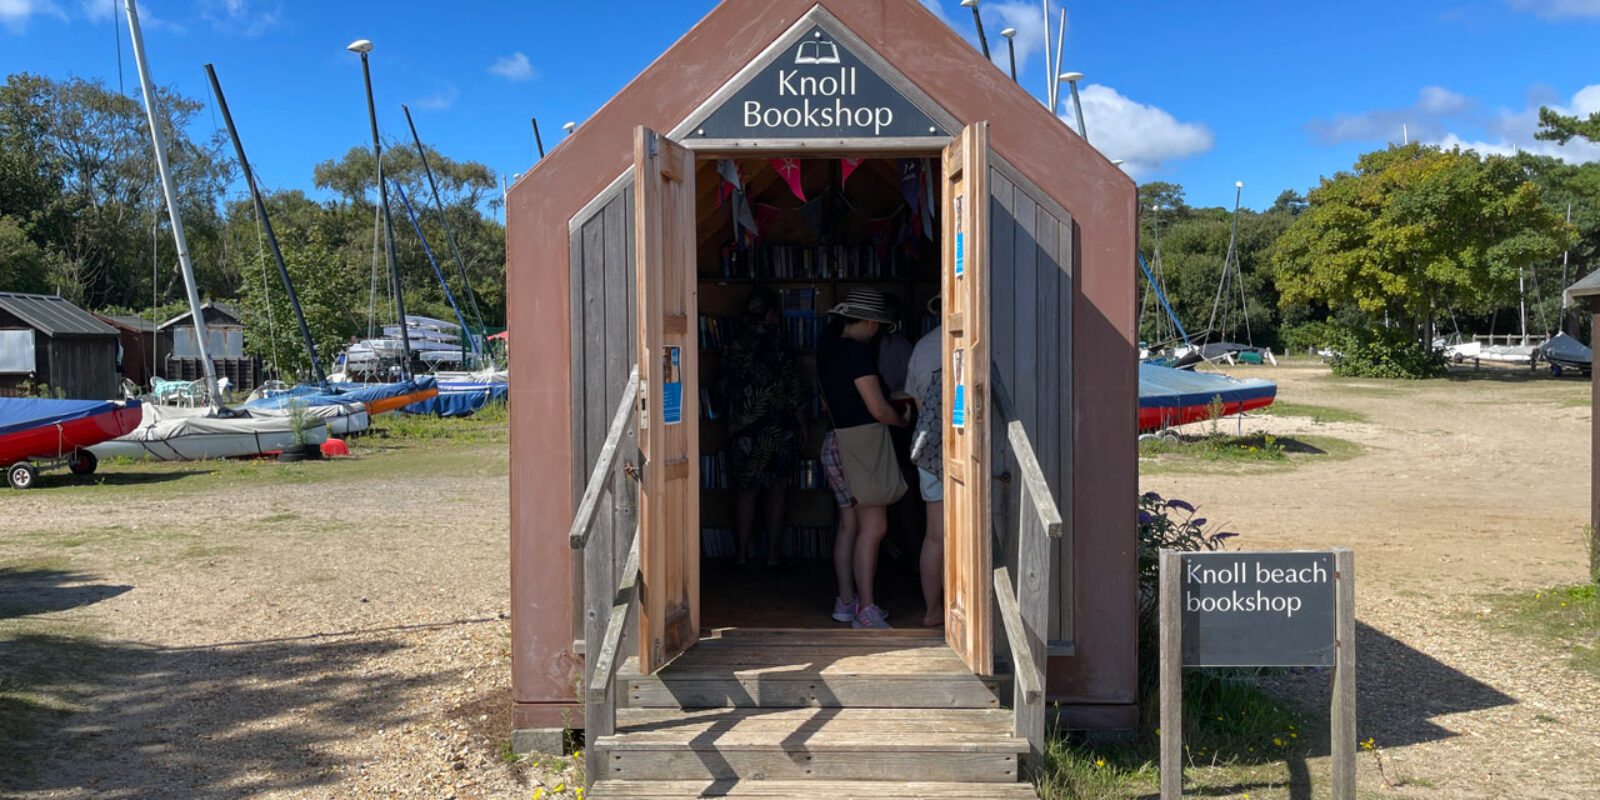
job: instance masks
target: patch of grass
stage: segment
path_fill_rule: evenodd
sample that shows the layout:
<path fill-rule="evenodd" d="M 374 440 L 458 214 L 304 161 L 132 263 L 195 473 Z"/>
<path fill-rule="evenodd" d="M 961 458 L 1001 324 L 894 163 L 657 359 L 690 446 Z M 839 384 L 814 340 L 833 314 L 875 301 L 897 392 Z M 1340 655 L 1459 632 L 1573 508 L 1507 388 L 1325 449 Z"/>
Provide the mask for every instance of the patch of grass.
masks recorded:
<path fill-rule="evenodd" d="M 1488 599 L 1494 612 L 1487 617 L 1481 614 L 1476 616 L 1522 636 L 1534 639 L 1540 646 L 1552 652 L 1565 654 L 1574 669 L 1600 678 L 1600 594 L 1593 583 L 1538 591 L 1496 596 Z"/>
<path fill-rule="evenodd" d="M 261 518 L 260 522 L 265 523 L 285 522 L 297 520 L 301 517 L 294 513 L 280 513 Z"/>
<path fill-rule="evenodd" d="M 1278 401 L 1266 410 L 1273 416 L 1288 417 L 1309 417 L 1317 424 L 1332 422 L 1349 422 L 1362 423 L 1370 421 L 1366 415 L 1358 411 L 1342 408 L 1308 404 L 1289 403 Z"/>
<path fill-rule="evenodd" d="M 1209 786 L 1273 785 L 1289 780 L 1288 760 L 1303 759 L 1310 746 L 1305 737 L 1311 726 L 1294 708 L 1261 690 L 1250 673 L 1235 671 L 1187 671 L 1184 676 L 1184 761 L 1191 783 Z M 1153 691 L 1146 700 L 1146 720 L 1135 743 L 1098 744 L 1055 737 L 1047 743 L 1044 769 L 1034 782 L 1043 800 L 1097 800 L 1102 797 L 1122 800 L 1146 796 L 1159 788 L 1160 732 L 1151 718 L 1160 701 Z"/>
<path fill-rule="evenodd" d="M 1212 461 L 1281 461 L 1287 458 L 1279 438 L 1268 434 L 1253 434 L 1245 436 L 1214 435 L 1199 437 L 1181 437 L 1175 442 L 1162 438 L 1146 439 L 1138 443 L 1140 456 L 1178 455 Z"/>
<path fill-rule="evenodd" d="M 1216 436 L 1202 437 L 1181 437 L 1176 444 L 1163 440 L 1150 439 L 1139 443 L 1140 473 L 1148 475 L 1240 470 L 1253 471 L 1297 468 L 1316 459 L 1347 460 L 1360 454 L 1363 450 L 1359 444 L 1335 437 L 1303 435 L 1292 437 L 1276 437 L 1268 435 L 1252 435 L 1241 437 Z"/>
<path fill-rule="evenodd" d="M 509 406 L 505 403 L 489 404 L 469 418 L 443 418 L 431 416 L 416 416 L 397 413 L 386 414 L 374 419 L 364 442 L 374 439 L 420 442 L 449 442 L 459 444 L 503 444 L 509 442 Z"/>

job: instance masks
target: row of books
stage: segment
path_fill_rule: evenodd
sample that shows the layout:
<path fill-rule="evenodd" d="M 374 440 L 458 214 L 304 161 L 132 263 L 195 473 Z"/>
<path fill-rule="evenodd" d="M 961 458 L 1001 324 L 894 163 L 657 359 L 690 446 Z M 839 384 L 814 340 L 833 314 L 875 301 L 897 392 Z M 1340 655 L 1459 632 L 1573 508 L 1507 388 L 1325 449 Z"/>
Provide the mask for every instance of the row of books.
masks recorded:
<path fill-rule="evenodd" d="M 779 539 L 779 549 L 783 557 L 789 559 L 822 559 L 831 557 L 834 543 L 834 529 L 830 527 L 810 527 L 788 526 Z M 732 558 L 737 554 L 735 530 L 726 528 L 702 528 L 701 548 L 703 556 L 713 558 Z M 765 556 L 766 544 L 762 535 L 751 535 L 751 557 Z"/>
<path fill-rule="evenodd" d="M 754 247 L 723 246 L 721 254 L 720 275 L 707 277 L 780 280 L 811 279 L 899 279 L 907 276 L 917 260 L 897 257 L 895 247 L 880 253 L 880 248 L 870 244 L 855 245 L 769 245 Z"/>
<path fill-rule="evenodd" d="M 813 313 L 801 312 L 786 312 L 783 323 L 786 343 L 791 349 L 808 351 L 816 349 L 824 324 Z M 703 315 L 699 317 L 699 341 L 701 350 L 716 351 L 724 350 L 738 333 L 739 320 L 732 318 Z"/>
<path fill-rule="evenodd" d="M 725 450 L 714 453 L 702 455 L 700 459 L 701 472 L 700 483 L 702 489 L 724 490 L 731 488 L 728 472 L 728 460 Z M 800 459 L 796 464 L 789 484 L 803 490 L 812 490 L 824 488 L 825 483 L 825 475 L 820 461 L 815 459 Z"/>

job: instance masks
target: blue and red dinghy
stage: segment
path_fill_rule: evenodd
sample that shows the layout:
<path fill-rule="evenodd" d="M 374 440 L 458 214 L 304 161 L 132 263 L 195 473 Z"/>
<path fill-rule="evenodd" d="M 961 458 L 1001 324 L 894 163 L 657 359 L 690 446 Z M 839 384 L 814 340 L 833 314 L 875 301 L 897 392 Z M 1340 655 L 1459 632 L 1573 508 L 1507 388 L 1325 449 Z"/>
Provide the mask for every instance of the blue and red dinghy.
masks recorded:
<path fill-rule="evenodd" d="M 37 480 L 39 468 L 66 465 L 76 474 L 90 474 L 97 468 L 98 458 L 86 448 L 131 432 L 141 421 L 141 406 L 137 400 L 111 402 L 25 398 L 0 398 L 0 465 L 5 467 L 8 481 L 14 489 L 32 488 Z"/>
<path fill-rule="evenodd" d="M 1220 417 L 1267 407 L 1275 400 L 1276 383 L 1259 379 L 1237 379 L 1225 375 L 1170 368 L 1141 362 L 1138 419 L 1140 433 L 1146 433 L 1208 419 L 1213 415 L 1215 404 L 1220 403 Z"/>

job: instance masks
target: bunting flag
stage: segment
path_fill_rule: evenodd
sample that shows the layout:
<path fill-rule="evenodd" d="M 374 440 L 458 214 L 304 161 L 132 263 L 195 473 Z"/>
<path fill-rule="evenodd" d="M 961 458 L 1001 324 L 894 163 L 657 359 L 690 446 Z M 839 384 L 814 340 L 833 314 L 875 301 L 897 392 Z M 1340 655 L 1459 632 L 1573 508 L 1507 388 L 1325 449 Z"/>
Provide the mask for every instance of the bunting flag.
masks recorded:
<path fill-rule="evenodd" d="M 921 194 L 920 185 L 920 162 L 915 159 L 900 159 L 898 163 L 900 178 L 900 182 L 903 198 L 913 217 L 917 216 L 919 212 Z"/>
<path fill-rule="evenodd" d="M 933 184 L 931 163 L 925 159 L 921 162 L 920 172 L 922 192 L 921 213 L 922 229 L 924 237 L 930 241 L 936 241 L 933 227 L 934 209 Z"/>
<path fill-rule="evenodd" d="M 888 263 L 891 248 L 894 243 L 894 235 L 895 223 L 899 213 L 879 219 L 870 219 L 866 220 L 868 239 L 873 249 L 875 257 L 878 263 Z"/>
<path fill-rule="evenodd" d="M 841 173 L 842 171 L 841 186 L 846 183 L 855 170 L 860 166 L 864 159 L 858 158 L 844 158 L 842 161 Z"/>
<path fill-rule="evenodd" d="M 736 161 L 729 159 L 723 159 L 717 161 L 717 171 L 720 178 L 719 193 L 719 207 L 727 202 L 730 197 L 743 188 L 743 181 Z"/>
<path fill-rule="evenodd" d="M 779 209 L 775 206 L 763 203 L 759 203 L 754 206 L 753 212 L 755 225 L 754 231 L 757 242 L 768 231 L 779 213 Z"/>
<path fill-rule="evenodd" d="M 798 209 L 801 216 L 807 225 L 818 237 L 823 244 L 829 243 L 831 230 L 827 230 L 826 222 L 829 217 L 826 206 L 827 195 L 826 193 L 805 203 Z"/>
<path fill-rule="evenodd" d="M 806 200 L 802 184 L 802 173 L 799 159 L 770 159 L 770 163 L 774 169 L 784 180 L 795 196 L 803 202 Z"/>

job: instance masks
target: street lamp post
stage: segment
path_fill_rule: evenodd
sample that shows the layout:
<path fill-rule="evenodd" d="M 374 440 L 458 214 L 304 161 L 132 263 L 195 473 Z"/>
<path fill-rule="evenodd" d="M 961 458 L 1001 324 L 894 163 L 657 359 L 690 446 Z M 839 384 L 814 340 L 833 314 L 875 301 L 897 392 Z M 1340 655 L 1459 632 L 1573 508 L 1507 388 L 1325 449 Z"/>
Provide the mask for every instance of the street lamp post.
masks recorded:
<path fill-rule="evenodd" d="M 412 378 L 411 353 L 401 280 L 399 275 L 392 230 L 392 221 L 390 213 L 382 160 L 382 149 L 377 122 L 371 82 L 368 55 L 373 48 L 373 42 L 361 38 L 347 46 L 347 50 L 360 53 L 376 163 L 377 179 L 388 263 L 394 288 L 394 301 L 402 342 L 402 376 L 407 379 Z"/>
<path fill-rule="evenodd" d="M 1084 120 L 1077 83 L 1085 78 L 1082 72 L 1066 72 L 1059 75 L 1059 80 L 1069 82 L 1074 107 L 1074 111 L 1080 136 L 1087 141 L 1086 125 Z"/>
<path fill-rule="evenodd" d="M 1000 33 L 1007 41 L 1010 66 L 1010 73 L 1015 83 L 1018 82 L 1016 62 L 1014 46 L 1014 38 L 1018 31 L 1013 27 L 1007 27 Z"/>
<path fill-rule="evenodd" d="M 985 59 L 990 59 L 990 53 L 985 34 L 978 7 L 980 0 L 961 0 L 961 6 L 971 8 L 972 10 L 983 55 Z"/>

